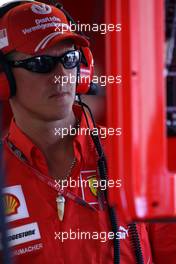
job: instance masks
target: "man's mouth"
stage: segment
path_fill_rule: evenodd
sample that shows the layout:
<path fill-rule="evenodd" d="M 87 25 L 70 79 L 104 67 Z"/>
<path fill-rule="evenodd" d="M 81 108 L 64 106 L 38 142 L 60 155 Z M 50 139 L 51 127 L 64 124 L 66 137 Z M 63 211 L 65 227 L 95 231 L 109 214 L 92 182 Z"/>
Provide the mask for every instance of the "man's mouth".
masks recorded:
<path fill-rule="evenodd" d="M 49 95 L 49 98 L 61 98 L 69 94 L 68 92 L 63 92 L 59 93 L 61 92 L 55 92 L 57 93 L 53 93 L 50 97 Z"/>

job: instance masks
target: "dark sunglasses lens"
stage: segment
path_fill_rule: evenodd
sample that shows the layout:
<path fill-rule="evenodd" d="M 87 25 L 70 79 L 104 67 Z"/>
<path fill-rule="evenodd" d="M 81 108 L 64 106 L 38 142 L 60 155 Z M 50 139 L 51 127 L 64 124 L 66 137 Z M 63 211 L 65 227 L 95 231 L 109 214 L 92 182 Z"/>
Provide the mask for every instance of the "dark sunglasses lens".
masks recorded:
<path fill-rule="evenodd" d="M 62 58 L 62 62 L 64 67 L 67 69 L 71 69 L 77 66 L 80 61 L 80 55 L 79 51 L 73 51 L 66 53 Z"/>
<path fill-rule="evenodd" d="M 33 57 L 29 59 L 22 61 L 11 62 L 14 67 L 22 67 L 32 72 L 41 73 L 48 73 L 52 71 L 59 62 L 63 64 L 63 65 L 66 69 L 70 69 L 74 68 L 79 64 L 80 60 L 80 52 L 76 50 L 75 51 L 71 51 L 64 54 L 60 57 L 56 57 L 44 55 L 40 56 Z"/>
<path fill-rule="evenodd" d="M 42 73 L 47 73 L 52 71 L 55 66 L 56 62 L 50 57 L 44 56 L 40 56 L 42 57 L 36 57 L 27 62 L 26 67 L 27 70 L 29 70 L 33 72 Z"/>

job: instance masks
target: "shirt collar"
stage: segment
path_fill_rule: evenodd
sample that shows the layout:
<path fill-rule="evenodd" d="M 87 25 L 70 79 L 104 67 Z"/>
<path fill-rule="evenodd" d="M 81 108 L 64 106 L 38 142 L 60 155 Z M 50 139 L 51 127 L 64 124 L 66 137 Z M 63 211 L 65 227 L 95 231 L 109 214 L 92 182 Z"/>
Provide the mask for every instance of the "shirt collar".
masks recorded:
<path fill-rule="evenodd" d="M 31 140 L 16 124 L 14 118 L 13 118 L 11 122 L 8 136 L 8 140 L 14 144 L 16 148 L 18 148 L 24 155 L 28 161 L 31 165 L 35 165 L 35 158 L 40 159 L 41 162 L 43 159 L 43 163 L 46 163 L 43 153 L 40 150 Z M 85 160 L 89 159 L 88 158 L 88 154 L 86 150 L 88 149 L 88 146 L 92 148 L 93 148 L 93 143 L 90 135 L 83 135 L 79 133 L 74 137 L 73 144 L 75 154 L 76 158 L 80 161 L 82 157 Z M 80 124 L 80 128 L 87 128 L 87 125 L 85 117 L 80 106 L 79 106 L 75 104 L 73 106 L 73 111 L 75 115 L 76 119 L 78 119 Z M 91 129 L 93 126 L 92 122 L 89 116 L 88 117 L 88 121 L 90 125 Z"/>

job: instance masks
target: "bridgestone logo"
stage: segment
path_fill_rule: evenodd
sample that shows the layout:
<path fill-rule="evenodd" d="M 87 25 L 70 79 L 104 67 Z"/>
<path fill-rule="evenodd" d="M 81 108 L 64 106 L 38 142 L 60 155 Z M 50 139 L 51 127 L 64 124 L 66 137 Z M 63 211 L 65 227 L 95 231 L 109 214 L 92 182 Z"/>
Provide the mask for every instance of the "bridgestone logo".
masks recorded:
<path fill-rule="evenodd" d="M 34 223 L 32 223 L 21 226 L 14 228 L 9 229 L 8 232 L 8 238 L 9 246 L 11 247 L 25 243 L 32 241 L 39 240 L 41 237 L 39 230 L 38 225 L 35 221 Z"/>
<path fill-rule="evenodd" d="M 8 236 L 8 241 L 19 239 L 25 237 L 30 236 L 35 234 L 35 230 L 34 229 L 29 231 L 16 234 L 17 235 Z"/>

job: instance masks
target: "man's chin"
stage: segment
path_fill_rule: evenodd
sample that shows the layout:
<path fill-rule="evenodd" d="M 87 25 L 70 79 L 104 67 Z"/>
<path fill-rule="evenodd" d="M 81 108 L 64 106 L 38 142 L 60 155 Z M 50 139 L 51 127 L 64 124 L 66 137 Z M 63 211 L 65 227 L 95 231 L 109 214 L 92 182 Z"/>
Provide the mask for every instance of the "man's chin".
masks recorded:
<path fill-rule="evenodd" d="M 44 121 L 51 122 L 65 119 L 69 117 L 72 111 L 72 106 L 70 107 L 68 107 L 64 109 L 63 108 L 61 109 L 56 109 L 56 110 L 51 112 L 47 112 L 47 114 L 42 116 L 44 117 L 42 118 Z"/>

